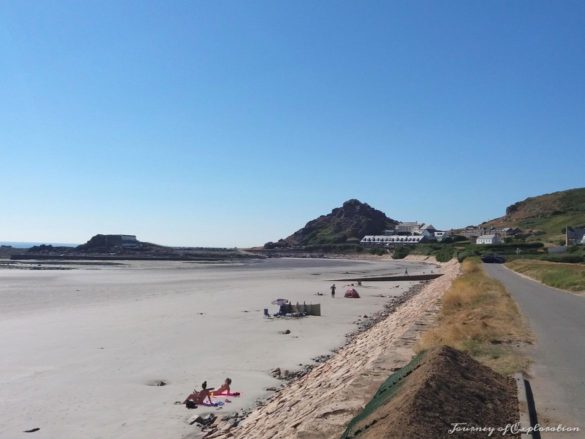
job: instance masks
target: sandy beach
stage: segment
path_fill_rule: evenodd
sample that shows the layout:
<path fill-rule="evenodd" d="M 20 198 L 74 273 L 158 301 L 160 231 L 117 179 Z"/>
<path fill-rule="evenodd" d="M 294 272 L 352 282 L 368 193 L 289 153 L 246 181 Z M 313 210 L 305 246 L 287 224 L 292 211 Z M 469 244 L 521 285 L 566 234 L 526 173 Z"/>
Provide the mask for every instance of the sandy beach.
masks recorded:
<path fill-rule="evenodd" d="M 428 272 L 436 267 L 417 261 L 367 261 L 296 259 L 277 259 L 235 264 L 202 264 L 175 262 L 138 262 L 117 266 L 81 266 L 72 270 L 0 270 L 0 423 L 0 438 L 28 436 L 22 431 L 38 428 L 35 438 L 133 438 L 156 437 L 180 438 L 198 432 L 198 427 L 188 424 L 191 418 L 204 410 L 190 410 L 175 404 L 206 379 L 211 386 L 218 386 L 228 375 L 233 381 L 232 389 L 243 393 L 215 414 L 222 415 L 249 407 L 271 394 L 264 389 L 282 384 L 269 374 L 275 367 L 292 370 L 344 344 L 345 334 L 355 329 L 357 319 L 381 309 L 390 296 L 400 294 L 413 285 L 408 282 L 394 283 L 386 282 L 367 283 L 359 289 L 362 299 L 343 299 L 344 284 L 337 281 L 337 298 L 331 299 L 329 292 L 330 280 L 352 276 L 402 274 L 407 266 L 410 274 Z M 263 309 L 277 310 L 270 302 L 283 296 L 294 302 L 321 303 L 323 316 L 298 319 L 263 319 Z M 162 380 L 166 386 L 154 386 Z"/>
<path fill-rule="evenodd" d="M 315 439 L 340 437 L 349 421 L 365 406 L 385 379 L 395 370 L 407 364 L 414 354 L 414 347 L 422 332 L 435 321 L 439 299 L 459 273 L 459 264 L 454 260 L 443 265 L 441 269 L 443 276 L 419 286 L 416 295 L 370 329 L 360 334 L 328 360 L 273 396 L 266 404 L 256 410 L 236 426 L 230 421 L 220 423 L 216 432 L 208 434 L 206 438 L 262 439 L 266 438 L 285 439 Z"/>

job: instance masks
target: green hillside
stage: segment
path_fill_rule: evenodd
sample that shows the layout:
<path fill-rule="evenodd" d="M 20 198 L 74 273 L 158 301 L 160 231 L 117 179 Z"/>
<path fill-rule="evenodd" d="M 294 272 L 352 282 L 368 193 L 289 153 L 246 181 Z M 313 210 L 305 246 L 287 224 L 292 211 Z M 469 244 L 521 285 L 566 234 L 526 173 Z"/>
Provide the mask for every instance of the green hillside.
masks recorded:
<path fill-rule="evenodd" d="M 564 230 L 566 226 L 573 227 L 585 227 L 585 188 L 578 188 L 527 198 L 508 207 L 505 216 L 480 224 L 485 227 L 516 227 L 530 233 L 527 240 L 558 244 L 564 239 Z"/>

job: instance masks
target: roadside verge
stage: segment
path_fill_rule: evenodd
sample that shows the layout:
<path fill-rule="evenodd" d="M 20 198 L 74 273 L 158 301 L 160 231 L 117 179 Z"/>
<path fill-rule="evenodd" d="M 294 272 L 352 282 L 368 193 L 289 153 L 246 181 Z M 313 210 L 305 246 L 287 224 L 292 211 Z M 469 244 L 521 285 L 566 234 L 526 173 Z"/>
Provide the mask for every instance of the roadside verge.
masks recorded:
<path fill-rule="evenodd" d="M 507 375 L 526 370 L 530 362 L 524 351 L 525 344 L 532 344 L 533 338 L 515 302 L 501 283 L 485 274 L 479 260 L 467 259 L 462 263 L 462 275 L 456 279 L 441 299 L 441 309 L 436 326 L 425 333 L 418 345 L 419 352 L 443 345 L 447 345 L 468 353 L 475 359 L 500 373 Z"/>

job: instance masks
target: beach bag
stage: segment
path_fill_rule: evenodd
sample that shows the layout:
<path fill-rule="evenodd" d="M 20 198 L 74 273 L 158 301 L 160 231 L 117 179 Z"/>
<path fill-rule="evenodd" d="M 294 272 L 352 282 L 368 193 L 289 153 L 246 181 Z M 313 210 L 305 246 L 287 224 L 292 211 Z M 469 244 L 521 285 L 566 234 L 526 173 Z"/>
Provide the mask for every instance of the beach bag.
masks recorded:
<path fill-rule="evenodd" d="M 193 400 L 187 400 L 185 404 L 187 409 L 193 409 L 197 408 L 197 406 Z"/>

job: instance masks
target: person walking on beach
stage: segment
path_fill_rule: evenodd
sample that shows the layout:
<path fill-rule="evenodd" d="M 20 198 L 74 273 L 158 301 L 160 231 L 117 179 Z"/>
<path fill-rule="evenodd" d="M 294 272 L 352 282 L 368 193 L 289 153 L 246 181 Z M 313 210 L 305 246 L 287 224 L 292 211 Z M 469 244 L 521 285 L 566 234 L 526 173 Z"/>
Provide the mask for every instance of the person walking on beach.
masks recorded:
<path fill-rule="evenodd" d="M 332 284 L 331 288 L 330 286 L 331 292 L 331 297 L 334 298 L 335 296 L 335 292 L 336 288 L 335 284 Z"/>

